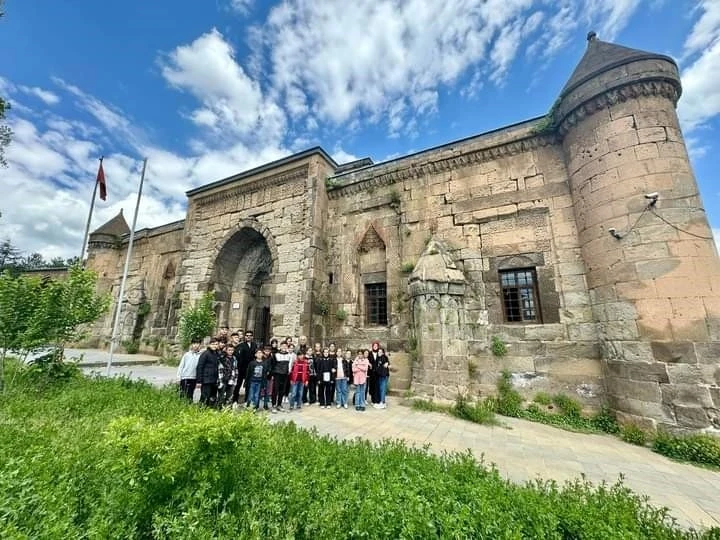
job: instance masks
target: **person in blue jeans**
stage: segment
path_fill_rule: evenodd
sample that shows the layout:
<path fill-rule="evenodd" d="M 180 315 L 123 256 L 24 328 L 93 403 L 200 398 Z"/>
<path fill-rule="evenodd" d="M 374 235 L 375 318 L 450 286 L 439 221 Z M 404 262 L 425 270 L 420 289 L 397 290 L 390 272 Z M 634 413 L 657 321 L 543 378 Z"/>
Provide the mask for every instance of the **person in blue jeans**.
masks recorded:
<path fill-rule="evenodd" d="M 356 411 L 365 411 L 365 394 L 368 370 L 370 367 L 370 363 L 368 359 L 368 353 L 366 350 L 364 355 L 355 359 L 352 365 L 353 379 L 356 385 L 356 389 L 355 396 L 356 396 L 355 407 Z"/>
<path fill-rule="evenodd" d="M 378 385 L 379 403 L 373 405 L 374 408 L 380 409 L 384 409 L 387 407 L 386 402 L 386 398 L 390 371 L 389 366 L 389 360 L 387 355 L 383 349 L 379 347 L 378 352 L 376 372 L 375 374 L 377 379 Z"/>
<path fill-rule="evenodd" d="M 336 385 L 335 389 L 336 405 L 337 408 L 348 408 L 347 402 L 348 400 L 348 388 L 349 378 L 352 372 L 352 362 L 351 358 L 352 354 L 349 348 L 342 357 L 339 353 L 337 358 Z"/>
<path fill-rule="evenodd" d="M 250 362 L 247 372 L 247 377 L 249 392 L 249 398 L 246 406 L 248 407 L 253 406 L 254 410 L 258 410 L 260 399 L 260 391 L 263 384 L 265 383 L 267 375 L 267 366 L 264 360 L 264 356 L 262 351 L 257 351 L 254 360 Z"/>

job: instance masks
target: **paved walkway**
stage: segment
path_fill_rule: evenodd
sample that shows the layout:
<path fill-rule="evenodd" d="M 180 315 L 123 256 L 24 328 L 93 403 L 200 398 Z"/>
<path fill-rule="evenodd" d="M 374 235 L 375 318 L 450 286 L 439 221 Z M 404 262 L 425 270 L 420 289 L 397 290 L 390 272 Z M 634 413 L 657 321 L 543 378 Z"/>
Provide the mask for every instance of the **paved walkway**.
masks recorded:
<path fill-rule="evenodd" d="M 647 495 L 655 506 L 666 506 L 681 525 L 699 527 L 720 526 L 720 473 L 672 461 L 649 450 L 628 444 L 611 436 L 579 434 L 524 420 L 499 417 L 504 426 L 492 427 L 474 424 L 439 413 L 420 412 L 399 404 L 400 399 L 391 399 L 386 410 L 368 409 L 364 414 L 352 410 L 322 409 L 316 406 L 306 407 L 300 412 L 269 415 L 272 422 L 290 419 L 303 428 L 316 428 L 319 433 L 343 439 L 361 438 L 375 440 L 400 438 L 415 446 L 429 444 L 433 452 L 471 450 L 475 456 L 496 465 L 501 474 L 513 481 L 522 482 L 538 478 L 562 481 L 576 478 L 583 474 L 594 483 L 605 481 L 613 483 L 623 474 L 625 484 L 637 493 Z"/>
<path fill-rule="evenodd" d="M 522 482 L 538 478 L 562 481 L 578 478 L 581 474 L 594 483 L 606 482 L 613 483 L 623 474 L 625 484 L 638 494 L 647 495 L 655 506 L 666 506 L 681 525 L 699 527 L 720 526 L 720 473 L 670 460 L 647 449 L 631 445 L 611 436 L 579 434 L 540 424 L 512 418 L 498 417 L 505 426 L 491 427 L 475 424 L 438 413 L 421 412 L 401 405 L 398 398 L 390 398 L 388 409 L 378 410 L 370 408 L 363 414 L 353 410 L 323 409 L 307 406 L 300 412 L 269 415 L 271 422 L 291 420 L 301 427 L 316 428 L 319 433 L 343 439 L 363 438 L 375 441 L 400 438 L 415 446 L 429 445 L 433 452 L 471 450 L 475 456 L 496 465 L 501 474 L 513 481 Z M 176 368 L 164 366 L 116 366 L 112 373 L 129 375 L 134 378 L 143 378 L 160 385 L 174 380 Z"/>

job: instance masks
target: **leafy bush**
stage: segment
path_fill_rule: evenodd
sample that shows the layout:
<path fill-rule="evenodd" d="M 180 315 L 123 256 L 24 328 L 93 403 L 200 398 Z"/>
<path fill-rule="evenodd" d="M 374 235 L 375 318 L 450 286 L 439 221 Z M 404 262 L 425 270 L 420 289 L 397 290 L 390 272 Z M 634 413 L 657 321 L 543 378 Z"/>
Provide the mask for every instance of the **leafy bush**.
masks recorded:
<path fill-rule="evenodd" d="M 183 350 L 187 350 L 191 342 L 196 341 L 200 341 L 211 334 L 215 328 L 216 324 L 216 317 L 213 309 L 214 293 L 211 292 L 206 294 L 197 302 L 195 306 L 187 308 L 181 313 L 178 331 Z"/>
<path fill-rule="evenodd" d="M 5 355 L 10 351 L 25 359 L 31 352 L 51 346 L 61 358 L 66 342 L 83 340 L 89 324 L 95 321 L 109 308 L 110 300 L 108 295 L 100 296 L 95 293 L 96 276 L 93 272 L 76 265 L 71 267 L 66 278 L 62 280 L 43 280 L 35 276 L 14 275 L 7 271 L 0 273 L 0 392 L 5 382 L 4 367 Z"/>
<path fill-rule="evenodd" d="M 0 404 L 0 537 L 5 538 L 454 538 L 575 538 L 582 539 L 637 538 L 669 539 L 698 538 L 698 534 L 678 529 L 664 509 L 656 509 L 621 484 L 593 486 L 581 480 L 563 485 L 538 480 L 522 485 L 511 484 L 492 468 L 476 462 L 469 453 L 434 456 L 421 449 L 406 448 L 399 440 L 374 445 L 363 441 L 339 441 L 297 429 L 293 424 L 271 425 L 254 415 L 200 410 L 182 403 L 171 388 L 159 390 L 127 379 L 73 379 L 51 388 L 37 400 L 28 400 L 24 391 L 11 390 Z"/>
<path fill-rule="evenodd" d="M 338 321 L 342 321 L 341 322 L 346 320 L 348 315 L 346 311 L 342 308 L 338 308 L 336 312 L 335 317 Z"/>
<path fill-rule="evenodd" d="M 626 442 L 640 446 L 645 446 L 647 439 L 647 433 L 638 426 L 634 424 L 626 424 L 621 427 L 620 434 L 621 439 Z"/>
<path fill-rule="evenodd" d="M 658 453 L 676 459 L 720 467 L 720 439 L 711 435 L 703 434 L 698 434 L 682 436 L 675 436 L 664 431 L 659 431 L 656 436 L 653 442 L 653 450 Z"/>
<path fill-rule="evenodd" d="M 599 412 L 594 415 L 591 420 L 593 426 L 600 431 L 610 434 L 617 434 L 620 428 L 617 422 L 616 417 L 612 410 L 608 406 L 603 404 Z"/>
<path fill-rule="evenodd" d="M 409 274 L 412 273 L 415 267 L 415 262 L 413 261 L 406 261 L 402 263 L 401 268 L 401 273 L 405 274 Z"/>
<path fill-rule="evenodd" d="M 499 357 L 504 357 L 507 353 L 507 346 L 503 340 L 498 336 L 492 336 L 491 341 L 491 350 L 494 356 Z"/>
<path fill-rule="evenodd" d="M 124 349 L 127 354 L 137 354 L 139 351 L 140 342 L 136 340 L 124 340 L 122 343 Z"/>
<path fill-rule="evenodd" d="M 458 394 L 455 403 L 450 408 L 450 412 L 453 416 L 476 423 L 494 425 L 498 424 L 494 411 L 495 404 L 494 401 L 488 400 L 472 402 L 464 395 Z"/>
<path fill-rule="evenodd" d="M 498 380 L 497 385 L 498 395 L 495 400 L 495 409 L 498 413 L 506 416 L 517 417 L 521 416 L 523 399 L 521 395 L 512 387 L 512 376 L 510 372 L 506 370 L 502 372 L 501 376 Z"/>
<path fill-rule="evenodd" d="M 563 394 L 556 394 L 552 399 L 554 404 L 558 407 L 563 415 L 575 417 L 580 417 L 582 413 L 582 406 L 578 401 Z"/>
<path fill-rule="evenodd" d="M 551 395 L 545 392 L 538 392 L 533 399 L 534 402 L 541 405 L 547 406 L 552 404 L 553 400 Z"/>

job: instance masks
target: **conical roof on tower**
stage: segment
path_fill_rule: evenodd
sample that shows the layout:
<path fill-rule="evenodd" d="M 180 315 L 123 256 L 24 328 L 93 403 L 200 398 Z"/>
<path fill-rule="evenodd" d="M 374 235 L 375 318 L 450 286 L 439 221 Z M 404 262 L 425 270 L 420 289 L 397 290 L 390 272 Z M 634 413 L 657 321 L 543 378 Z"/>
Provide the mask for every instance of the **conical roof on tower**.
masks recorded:
<path fill-rule="evenodd" d="M 664 55 L 630 48 L 599 40 L 596 33 L 592 31 L 587 36 L 588 45 L 585 53 L 561 92 L 561 97 L 567 94 L 587 81 L 606 71 L 622 65 L 641 60 L 663 60 L 677 65 L 673 59 Z"/>
<path fill-rule="evenodd" d="M 91 233 L 90 236 L 103 235 L 121 237 L 126 234 L 130 234 L 130 229 L 123 215 L 122 208 L 117 215 L 102 225 Z"/>

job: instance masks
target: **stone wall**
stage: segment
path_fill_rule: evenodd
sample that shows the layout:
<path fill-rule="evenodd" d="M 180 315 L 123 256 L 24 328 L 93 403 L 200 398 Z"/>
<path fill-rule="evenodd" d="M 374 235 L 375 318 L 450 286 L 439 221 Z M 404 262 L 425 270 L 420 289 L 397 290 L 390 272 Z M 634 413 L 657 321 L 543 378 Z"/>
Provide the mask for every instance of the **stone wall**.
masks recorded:
<path fill-rule="evenodd" d="M 175 336 L 179 304 L 176 295 L 176 271 L 181 265 L 183 254 L 183 221 L 151 229 L 136 231 L 125 290 L 125 298 L 119 330 L 119 342 L 133 340 L 133 334 L 142 336 L 138 341 L 142 351 L 157 352 L 156 340 L 150 341 L 151 336 L 162 338 Z M 111 337 L 123 270 L 127 254 L 128 238 L 126 237 L 115 249 L 107 247 L 90 249 L 87 266 L 99 274 L 98 286 L 99 292 L 109 292 L 113 298 L 113 305 L 107 315 L 98 322 L 93 333 L 94 339 L 92 345 L 107 347 Z"/>
<path fill-rule="evenodd" d="M 619 411 L 623 419 L 652 427 L 720 428 L 720 403 L 711 398 L 720 386 L 720 343 L 720 265 L 674 109 L 680 83 L 667 82 L 678 76 L 674 64 L 644 61 L 631 70 L 651 78 L 666 70 L 661 80 L 638 81 L 619 90 L 602 88 L 600 95 L 582 105 L 575 121 L 565 128 L 564 147 L 568 162 L 577 221 L 599 340 L 602 345 L 610 404 Z M 588 83 L 612 85 L 617 79 L 608 73 L 605 79 Z M 645 196 L 657 192 L 657 203 Z M 618 238 L 607 232 L 613 227 Z M 586 88 L 582 95 L 593 95 Z"/>
<path fill-rule="evenodd" d="M 328 230 L 328 270 L 333 272 L 331 316 L 339 309 L 349 316 L 343 321 L 336 321 L 334 335 L 343 343 L 353 344 L 379 338 L 393 350 L 404 350 L 411 324 L 407 278 L 431 237 L 445 242 L 469 283 L 466 297 L 467 325 L 464 336 L 470 351 L 464 370 L 477 392 L 491 392 L 502 369 L 508 368 L 515 372 L 521 389 L 529 394 L 539 390 L 572 392 L 592 404 L 598 404 L 603 392 L 597 340 L 562 149 L 553 138 L 535 134 L 535 121 L 331 178 Z M 531 266 L 537 269 L 543 324 L 504 324 L 498 279 L 498 269 Z M 362 270 L 366 256 L 362 244 L 370 231 L 376 232 L 384 244 L 385 267 L 391 316 L 387 327 L 370 327 L 364 320 Z M 508 355 L 500 360 L 488 352 L 490 336 L 497 336 L 508 344 Z M 478 369 L 467 369 L 468 362 Z"/>
<path fill-rule="evenodd" d="M 316 259 L 316 252 L 324 248 L 319 243 L 317 231 L 322 227 L 318 222 L 322 217 L 317 208 L 317 200 L 324 198 L 325 180 L 333 166 L 321 156 L 314 154 L 255 174 L 247 175 L 240 180 L 196 193 L 190 192 L 188 214 L 185 226 L 185 253 L 180 274 L 180 290 L 184 302 L 193 302 L 209 290 L 215 290 L 216 281 L 214 274 L 218 257 L 225 245 L 246 230 L 251 230 L 260 235 L 266 243 L 272 257 L 269 281 L 264 289 L 270 299 L 271 321 L 270 334 L 278 336 L 309 334 L 312 293 L 315 275 L 320 269 L 313 264 Z M 230 322 L 222 319 L 219 324 Z"/>

